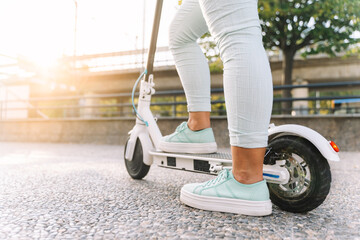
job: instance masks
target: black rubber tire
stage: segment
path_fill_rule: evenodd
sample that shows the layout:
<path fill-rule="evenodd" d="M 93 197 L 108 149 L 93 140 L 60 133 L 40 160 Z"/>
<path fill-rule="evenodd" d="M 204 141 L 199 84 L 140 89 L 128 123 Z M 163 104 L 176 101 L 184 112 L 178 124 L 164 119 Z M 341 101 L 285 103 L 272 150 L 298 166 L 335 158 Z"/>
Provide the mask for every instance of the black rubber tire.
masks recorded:
<path fill-rule="evenodd" d="M 301 213 L 311 211 L 323 203 L 329 192 L 331 184 L 331 174 L 330 167 L 327 161 L 313 144 L 307 140 L 303 138 L 295 136 L 283 136 L 269 141 L 269 147 L 271 147 L 275 153 L 294 153 L 301 157 L 306 163 L 310 172 L 310 183 L 306 190 L 296 196 L 286 196 L 285 191 L 281 192 L 282 191 L 277 184 L 268 183 L 271 201 L 283 210 L 296 213 Z"/>
<path fill-rule="evenodd" d="M 143 151 L 141 143 L 141 141 L 137 138 L 134 151 L 133 160 L 129 161 L 125 159 L 125 152 L 129 139 L 127 139 L 124 150 L 124 156 L 125 164 L 127 171 L 132 178 L 135 179 L 141 179 L 145 177 L 149 171 L 150 167 L 149 165 L 144 164 L 143 159 Z"/>

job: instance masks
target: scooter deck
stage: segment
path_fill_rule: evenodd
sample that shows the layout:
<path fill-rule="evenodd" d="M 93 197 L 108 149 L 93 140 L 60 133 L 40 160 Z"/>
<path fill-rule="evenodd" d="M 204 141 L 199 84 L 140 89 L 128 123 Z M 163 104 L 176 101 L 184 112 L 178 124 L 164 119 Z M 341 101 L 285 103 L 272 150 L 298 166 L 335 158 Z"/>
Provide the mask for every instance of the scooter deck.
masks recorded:
<path fill-rule="evenodd" d="M 212 174 L 216 174 L 220 170 L 224 168 L 232 166 L 232 157 L 230 153 L 223 152 L 219 152 L 210 154 L 198 154 L 176 153 L 171 153 L 153 150 L 148 153 L 153 157 L 154 162 L 160 167 L 182 170 L 194 172 L 198 172 Z M 264 165 L 263 168 L 264 172 L 263 174 L 264 178 L 268 180 L 268 182 L 280 183 L 284 183 L 288 182 L 289 178 L 289 174 L 286 169 L 278 166 L 270 166 Z"/>
<path fill-rule="evenodd" d="M 231 166 L 232 162 L 231 153 L 226 153 L 220 152 L 209 154 L 198 154 L 176 153 L 171 153 L 159 151 L 154 151 L 149 152 L 153 157 L 154 161 L 158 166 L 163 167 L 173 168 L 182 170 L 193 171 L 197 172 L 210 173 L 210 169 L 211 165 L 217 165 L 221 164 L 223 166 Z"/>
<path fill-rule="evenodd" d="M 219 152 L 208 154 L 198 154 L 178 153 L 171 153 L 160 151 L 150 151 L 150 154 L 154 156 L 166 156 L 171 157 L 182 158 L 197 159 L 207 161 L 211 161 L 215 159 L 218 160 L 226 160 L 225 162 L 231 161 L 232 159 L 232 155 L 229 153 L 223 152 Z"/>

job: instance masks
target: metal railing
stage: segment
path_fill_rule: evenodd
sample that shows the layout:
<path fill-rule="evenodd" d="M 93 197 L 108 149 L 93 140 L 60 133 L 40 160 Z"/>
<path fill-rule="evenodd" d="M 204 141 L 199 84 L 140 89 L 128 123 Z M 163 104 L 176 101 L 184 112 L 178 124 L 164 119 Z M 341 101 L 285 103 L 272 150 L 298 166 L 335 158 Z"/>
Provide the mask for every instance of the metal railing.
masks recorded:
<path fill-rule="evenodd" d="M 137 49 L 139 50 L 134 50 L 114 52 L 108 53 L 90 54 L 73 57 L 67 57 L 63 58 L 63 61 L 68 62 L 75 62 L 75 70 L 78 72 L 86 71 L 95 72 L 109 71 L 124 70 L 137 70 L 142 69 L 145 65 L 148 52 L 148 49 Z M 173 58 L 168 47 L 158 47 L 156 51 L 156 60 L 154 63 L 154 67 L 169 66 L 173 66 L 174 62 Z"/>
<path fill-rule="evenodd" d="M 130 93 L 105 94 L 74 96 L 46 97 L 41 97 L 25 99 L 18 98 L 10 100 L 7 99 L 0 101 L 0 120 L 23 119 L 86 119 L 134 117 L 131 100 L 131 94 L 129 90 Z M 292 115 L 336 114 L 360 113 L 360 81 L 353 82 L 343 82 L 321 83 L 301 85 L 296 85 L 274 86 L 274 93 L 278 93 L 274 96 L 273 115 L 279 114 L 283 114 L 284 110 L 281 106 L 281 102 L 293 102 L 302 101 L 306 104 L 299 107 L 295 106 L 289 109 Z M 151 109 L 155 116 L 160 117 L 164 116 L 173 117 L 178 117 L 187 116 L 187 104 L 183 90 L 171 90 L 167 91 L 157 91 L 152 100 Z M 305 88 L 315 90 L 309 94 L 313 96 L 315 92 L 324 92 L 326 90 L 334 89 L 338 91 L 331 92 L 332 96 L 315 96 L 288 98 L 276 97 L 282 89 L 295 89 L 297 88 Z M 216 88 L 211 90 L 212 98 L 212 116 L 219 116 L 226 115 L 226 110 L 223 92 L 223 88 Z M 337 99 L 359 99 L 358 103 L 348 104 L 341 106 L 334 104 Z M 336 92 L 343 94 L 345 90 L 349 92 L 355 92 L 343 96 L 334 94 Z M 23 117 L 17 117 L 16 112 Z M 339 92 L 339 88 L 343 90 Z"/>

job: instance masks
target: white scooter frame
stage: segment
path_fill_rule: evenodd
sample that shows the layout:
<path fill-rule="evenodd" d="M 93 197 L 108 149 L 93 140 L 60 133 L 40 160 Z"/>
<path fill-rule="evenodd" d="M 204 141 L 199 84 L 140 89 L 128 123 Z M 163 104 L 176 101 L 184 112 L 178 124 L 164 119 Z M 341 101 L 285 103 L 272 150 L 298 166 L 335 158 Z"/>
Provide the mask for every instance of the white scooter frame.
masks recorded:
<path fill-rule="evenodd" d="M 130 137 L 125 150 L 125 159 L 131 161 L 133 157 L 135 145 L 138 138 L 141 142 L 143 154 L 143 163 L 150 166 L 155 161 L 158 166 L 190 171 L 215 173 L 226 167 L 231 167 L 232 164 L 231 155 L 226 153 L 206 154 L 191 154 L 169 153 L 162 152 L 158 148 L 162 135 L 154 117 L 150 109 L 151 95 L 155 93 L 154 84 L 152 75 L 150 75 L 148 82 L 141 80 L 138 108 L 138 113 L 142 116 L 143 120 L 147 122 L 148 126 L 140 119 L 136 119 L 136 124 L 133 129 L 129 132 Z M 339 156 L 324 137 L 312 129 L 299 125 L 291 124 L 276 126 L 270 123 L 269 130 L 269 140 L 282 136 L 288 135 L 301 137 L 311 142 L 328 161 L 340 161 Z M 275 165 L 264 165 L 264 177 L 267 181 L 272 183 L 283 184 L 289 182 L 289 174 L 285 167 L 280 167 L 283 161 L 277 161 Z M 208 169 L 203 169 L 207 167 L 208 165 Z"/>

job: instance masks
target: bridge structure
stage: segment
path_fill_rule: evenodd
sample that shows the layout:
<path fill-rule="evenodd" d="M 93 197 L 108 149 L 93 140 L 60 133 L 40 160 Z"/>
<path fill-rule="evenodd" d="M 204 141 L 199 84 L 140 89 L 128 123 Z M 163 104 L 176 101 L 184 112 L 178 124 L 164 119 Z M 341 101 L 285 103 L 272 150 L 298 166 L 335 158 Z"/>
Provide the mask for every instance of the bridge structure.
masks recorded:
<path fill-rule="evenodd" d="M 0 101 L 7 104 L 2 104 L 1 109 L 8 108 L 14 105 L 18 108 L 37 108 L 28 99 L 78 96 L 79 104 L 92 105 L 98 104 L 98 99 L 91 98 L 92 95 L 130 94 L 135 81 L 143 70 L 144 62 L 146 58 L 147 49 L 113 52 L 109 53 L 91 54 L 73 57 L 61 57 L 55 67 L 45 69 L 22 57 L 13 57 L 0 54 Z M 349 82 L 360 81 L 360 58 L 356 56 L 346 58 L 341 55 L 331 58 L 321 54 L 304 59 L 296 54 L 293 70 L 293 85 L 339 82 Z M 155 56 L 154 71 L 155 82 L 157 91 L 182 90 L 182 86 L 171 54 L 168 47 L 159 47 Z M 274 86 L 279 86 L 282 82 L 282 55 L 269 55 L 269 58 Z M 217 89 L 222 88 L 223 84 L 222 71 L 211 72 L 211 87 Z M 291 91 L 294 98 L 304 98 L 309 97 L 309 88 L 296 88 Z M 304 107 L 308 106 L 308 101 L 295 101 L 293 107 Z M 279 94 L 281 90 L 275 90 L 274 94 Z M 46 115 L 37 110 L 40 116 Z M 85 112 L 94 112 L 88 108 Z M 81 95 L 88 99 L 82 100 Z"/>
<path fill-rule="evenodd" d="M 16 85 L 28 84 L 32 85 L 31 96 L 37 96 L 49 93 L 48 88 L 44 93 L 41 86 L 35 85 L 50 85 L 55 83 L 59 85 L 75 86 L 81 92 L 112 93 L 127 92 L 131 89 L 134 82 L 142 71 L 146 57 L 147 49 L 142 50 L 135 50 L 85 55 L 73 57 L 64 57 L 58 60 L 58 66 L 45 70 L 24 58 L 4 56 L 0 54 L 0 81 L 7 86 Z M 356 56 L 345 58 L 341 56 L 330 58 L 326 55 L 319 54 L 305 59 L 296 54 L 293 71 L 293 83 L 318 83 L 348 81 L 360 81 L 360 58 Z M 157 84 L 156 88 L 160 90 L 182 89 L 181 82 L 177 74 L 173 59 L 168 47 L 158 47 L 155 59 L 155 69 L 154 74 Z M 281 55 L 269 56 L 274 85 L 281 85 L 282 79 L 282 59 Z M 211 86 L 215 88 L 222 87 L 222 72 L 211 73 Z M 10 59 L 10 62 L 2 63 L 1 57 Z"/>

